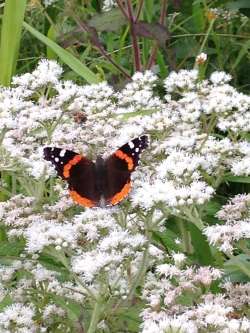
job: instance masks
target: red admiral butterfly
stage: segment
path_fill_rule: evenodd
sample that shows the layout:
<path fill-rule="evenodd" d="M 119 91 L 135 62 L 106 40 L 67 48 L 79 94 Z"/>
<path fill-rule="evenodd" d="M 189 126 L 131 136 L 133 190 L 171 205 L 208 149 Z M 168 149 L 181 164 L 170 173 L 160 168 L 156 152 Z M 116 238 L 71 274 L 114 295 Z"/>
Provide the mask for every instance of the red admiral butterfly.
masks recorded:
<path fill-rule="evenodd" d="M 98 156 L 95 163 L 83 156 L 72 151 L 53 147 L 48 147 L 44 148 L 44 158 L 52 162 L 59 176 L 68 182 L 70 195 L 74 201 L 83 206 L 88 207 L 93 207 L 103 205 L 115 205 L 125 198 L 131 190 L 131 181 L 130 176 L 138 164 L 140 152 L 148 146 L 148 137 L 144 135 L 135 139 L 124 145 L 114 152 L 111 156 L 104 160 L 102 157 Z"/>

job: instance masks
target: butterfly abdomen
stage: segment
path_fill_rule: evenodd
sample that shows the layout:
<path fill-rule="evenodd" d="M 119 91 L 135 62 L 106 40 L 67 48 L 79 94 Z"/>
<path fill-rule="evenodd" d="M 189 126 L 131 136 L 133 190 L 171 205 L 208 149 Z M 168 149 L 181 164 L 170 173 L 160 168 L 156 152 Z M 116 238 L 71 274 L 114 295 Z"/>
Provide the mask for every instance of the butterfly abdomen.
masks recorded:
<path fill-rule="evenodd" d="M 101 197 L 103 196 L 106 189 L 108 185 L 107 172 L 105 162 L 102 157 L 98 156 L 97 157 L 95 165 L 95 188 L 98 193 L 100 196 Z"/>

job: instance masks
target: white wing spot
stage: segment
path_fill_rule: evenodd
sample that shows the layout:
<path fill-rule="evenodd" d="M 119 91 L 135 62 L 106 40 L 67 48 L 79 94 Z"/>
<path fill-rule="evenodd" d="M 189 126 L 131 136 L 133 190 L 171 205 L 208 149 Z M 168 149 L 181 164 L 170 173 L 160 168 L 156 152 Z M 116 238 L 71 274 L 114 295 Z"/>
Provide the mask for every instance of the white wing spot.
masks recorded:
<path fill-rule="evenodd" d="M 136 153 L 132 153 L 132 156 L 136 155 L 134 154 Z"/>
<path fill-rule="evenodd" d="M 51 155 L 52 158 L 54 158 L 54 155 Z"/>
<path fill-rule="evenodd" d="M 51 151 L 54 151 L 54 148 L 51 148 Z"/>
<path fill-rule="evenodd" d="M 60 164 L 63 165 L 63 161 L 61 161 Z"/>
<path fill-rule="evenodd" d="M 59 162 L 59 158 L 57 156 L 55 159 L 55 162 Z"/>
<path fill-rule="evenodd" d="M 60 157 L 64 157 L 64 156 L 66 152 L 66 150 L 64 149 L 60 151 L 59 155 Z"/>
<path fill-rule="evenodd" d="M 139 152 L 139 148 L 136 148 L 135 151 L 136 152 L 138 153 Z"/>
<path fill-rule="evenodd" d="M 134 147 L 134 144 L 131 140 L 128 144 L 131 149 L 135 148 Z"/>

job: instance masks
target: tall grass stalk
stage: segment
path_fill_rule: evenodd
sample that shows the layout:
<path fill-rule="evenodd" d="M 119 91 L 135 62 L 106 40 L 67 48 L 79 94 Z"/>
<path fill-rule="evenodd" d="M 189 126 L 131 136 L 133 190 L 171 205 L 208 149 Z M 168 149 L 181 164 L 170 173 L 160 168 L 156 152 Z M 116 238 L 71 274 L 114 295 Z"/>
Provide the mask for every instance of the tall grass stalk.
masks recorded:
<path fill-rule="evenodd" d="M 15 72 L 19 49 L 22 29 L 22 25 L 26 6 L 26 0 L 6 0 L 5 2 L 3 18 L 2 19 L 1 37 L 0 52 L 0 84 L 5 86 L 9 86 L 11 81 L 12 76 Z"/>

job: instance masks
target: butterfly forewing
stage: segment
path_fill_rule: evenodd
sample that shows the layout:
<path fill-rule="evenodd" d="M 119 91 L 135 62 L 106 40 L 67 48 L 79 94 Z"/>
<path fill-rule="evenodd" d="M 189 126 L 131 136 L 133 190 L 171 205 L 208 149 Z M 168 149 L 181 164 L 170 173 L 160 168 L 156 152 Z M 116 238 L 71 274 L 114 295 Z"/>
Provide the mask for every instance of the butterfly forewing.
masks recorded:
<path fill-rule="evenodd" d="M 132 171 L 137 167 L 139 160 L 141 152 L 148 146 L 148 136 L 144 135 L 144 136 L 139 137 L 132 140 L 126 144 L 121 147 L 115 152 L 116 156 L 120 155 L 121 156 L 127 156 L 126 161 L 128 165 L 129 170 Z"/>
<path fill-rule="evenodd" d="M 106 202 L 113 205 L 117 204 L 127 196 L 131 189 L 131 181 L 130 177 L 131 173 L 135 169 L 139 162 L 140 154 L 148 145 L 148 136 L 142 136 L 132 140 L 126 144 L 121 147 L 116 151 L 106 160 L 107 180 L 108 185 L 104 195 Z"/>
<path fill-rule="evenodd" d="M 51 147 L 48 147 L 44 148 L 44 158 L 49 161 L 53 164 L 59 176 L 63 178 L 64 179 L 66 178 L 63 173 L 64 173 L 64 167 L 74 158 L 79 154 L 69 150 L 65 150 L 60 148 Z"/>
<path fill-rule="evenodd" d="M 97 194 L 95 187 L 95 164 L 90 160 L 81 155 L 69 150 L 65 150 L 60 148 L 56 148 L 46 147 L 44 150 L 44 156 L 46 160 L 51 161 L 55 168 L 59 176 L 68 182 L 69 186 L 70 194 L 73 200 L 78 203 L 86 207 L 91 207 L 96 206 L 100 198 L 99 194 Z"/>

